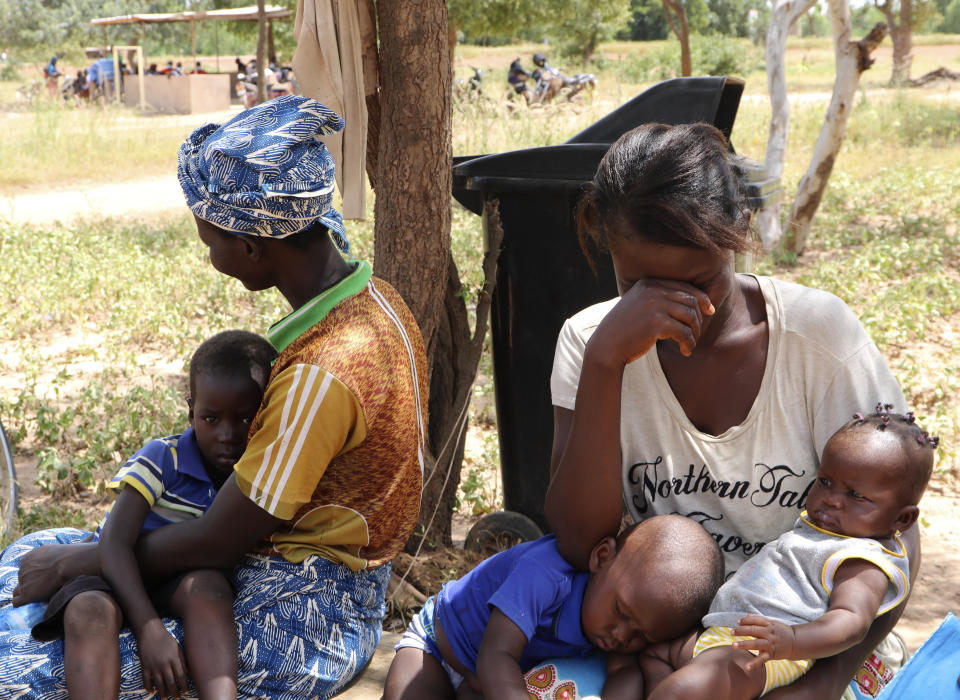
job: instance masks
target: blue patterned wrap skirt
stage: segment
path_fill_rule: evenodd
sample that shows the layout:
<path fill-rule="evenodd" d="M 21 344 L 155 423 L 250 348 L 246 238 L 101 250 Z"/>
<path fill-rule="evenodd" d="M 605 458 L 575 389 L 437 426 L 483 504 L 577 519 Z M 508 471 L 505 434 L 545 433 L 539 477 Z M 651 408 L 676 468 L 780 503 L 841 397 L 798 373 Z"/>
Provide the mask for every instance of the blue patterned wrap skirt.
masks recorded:
<path fill-rule="evenodd" d="M 325 699 L 337 694 L 365 665 L 372 656 L 380 639 L 386 589 L 390 574 L 390 565 L 357 572 L 319 557 L 312 557 L 297 565 L 278 557 L 247 555 L 235 569 L 237 591 L 234 605 L 239 641 L 239 697 L 285 700 Z M 28 630 L 0 632 L 0 699 L 67 700 L 62 641 L 38 642 Z M 10 605 L 11 597 L 18 580 L 19 560 L 31 549 L 48 544 L 78 542 L 90 534 L 70 527 L 30 533 L 7 547 L 0 555 L 0 608 Z M 121 698 L 139 699 L 157 697 L 144 690 L 135 636 L 125 627 L 119 638 L 121 658 Z M 164 619 L 167 628 L 182 643 L 182 625 L 178 619 Z M 197 698 L 193 689 L 182 698 Z"/>

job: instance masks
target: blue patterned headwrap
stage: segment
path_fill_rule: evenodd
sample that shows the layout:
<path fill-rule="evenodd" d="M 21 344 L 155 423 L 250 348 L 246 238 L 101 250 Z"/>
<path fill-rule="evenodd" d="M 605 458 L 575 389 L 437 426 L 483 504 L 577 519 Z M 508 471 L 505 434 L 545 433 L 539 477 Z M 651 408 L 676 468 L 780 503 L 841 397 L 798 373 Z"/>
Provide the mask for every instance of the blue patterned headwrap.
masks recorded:
<path fill-rule="evenodd" d="M 194 131 L 181 146 L 178 155 L 178 177 L 188 205 L 195 215 L 229 232 L 260 237 L 282 238 L 300 232 L 320 220 L 331 232 L 338 247 L 345 252 L 350 251 L 341 216 L 331 205 L 334 182 L 334 162 L 326 147 L 315 136 L 339 132 L 345 124 L 338 114 L 313 99 L 290 94 L 273 99 L 240 113 L 222 125 L 208 124 Z"/>

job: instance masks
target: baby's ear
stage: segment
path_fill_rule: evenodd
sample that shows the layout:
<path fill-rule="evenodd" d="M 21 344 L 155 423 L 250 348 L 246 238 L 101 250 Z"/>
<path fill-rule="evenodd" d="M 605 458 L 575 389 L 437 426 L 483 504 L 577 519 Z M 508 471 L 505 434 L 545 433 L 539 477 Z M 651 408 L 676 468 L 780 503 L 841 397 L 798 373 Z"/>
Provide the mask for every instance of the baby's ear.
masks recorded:
<path fill-rule="evenodd" d="M 591 573 L 595 573 L 609 563 L 613 559 L 616 554 L 616 540 L 612 537 L 604 537 L 591 551 L 589 562 L 589 569 Z"/>
<path fill-rule="evenodd" d="M 894 524 L 895 529 L 901 532 L 904 532 L 916 522 L 919 516 L 919 508 L 915 504 L 902 507 Z"/>

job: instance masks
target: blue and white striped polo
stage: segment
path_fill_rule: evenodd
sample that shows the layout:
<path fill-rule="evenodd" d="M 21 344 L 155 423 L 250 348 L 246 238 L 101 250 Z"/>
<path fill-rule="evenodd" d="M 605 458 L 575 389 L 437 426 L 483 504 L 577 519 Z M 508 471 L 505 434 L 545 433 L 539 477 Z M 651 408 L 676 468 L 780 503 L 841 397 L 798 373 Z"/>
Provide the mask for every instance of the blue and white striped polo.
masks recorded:
<path fill-rule="evenodd" d="M 126 486 L 134 487 L 150 504 L 151 508 L 140 531 L 147 532 L 162 526 L 201 516 L 210 505 L 216 494 L 216 490 L 204 467 L 202 457 L 191 427 L 182 434 L 152 440 L 128 460 L 108 484 L 108 488 L 118 490 Z M 109 515 L 109 511 L 97 529 L 98 538 Z"/>

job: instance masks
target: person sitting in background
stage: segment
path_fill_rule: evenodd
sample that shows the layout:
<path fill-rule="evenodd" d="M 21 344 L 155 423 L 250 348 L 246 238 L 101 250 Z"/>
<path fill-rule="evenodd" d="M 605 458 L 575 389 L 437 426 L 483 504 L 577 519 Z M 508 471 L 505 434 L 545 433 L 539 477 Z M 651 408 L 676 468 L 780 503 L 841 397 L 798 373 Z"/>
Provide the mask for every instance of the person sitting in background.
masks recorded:
<path fill-rule="evenodd" d="M 58 56 L 52 56 L 48 65 L 44 68 L 43 72 L 48 93 L 51 97 L 55 96 L 58 88 L 58 79 L 61 75 L 57 68 Z"/>
<path fill-rule="evenodd" d="M 201 62 L 197 61 L 194 68 L 191 72 L 191 74 L 206 74 L 206 72 L 201 66 Z"/>
<path fill-rule="evenodd" d="M 588 573 L 580 573 L 559 555 L 553 535 L 514 546 L 486 560 L 462 578 L 445 584 L 439 593 L 427 601 L 401 638 L 385 684 L 384 700 L 416 700 L 486 698 L 529 700 L 522 674 L 547 657 L 580 657 L 597 647 L 606 652 L 607 675 L 602 698 L 641 698 L 644 684 L 636 654 L 649 644 L 677 638 L 696 626 L 723 580 L 724 566 L 718 545 L 702 526 L 683 516 L 665 515 L 645 520 L 614 537 L 605 537 L 591 550 Z"/>
<path fill-rule="evenodd" d="M 156 63 L 151 63 L 145 73 L 147 75 L 155 75 L 160 74 Z"/>

